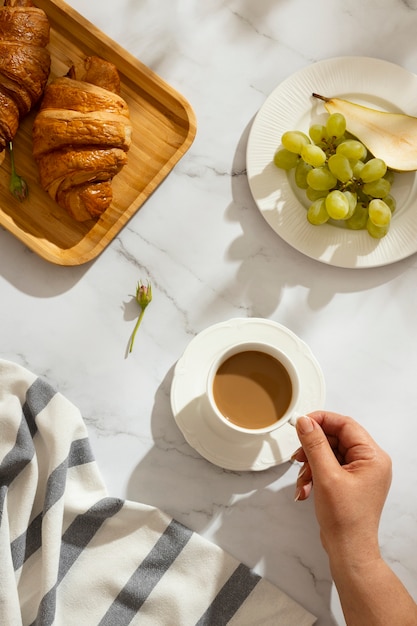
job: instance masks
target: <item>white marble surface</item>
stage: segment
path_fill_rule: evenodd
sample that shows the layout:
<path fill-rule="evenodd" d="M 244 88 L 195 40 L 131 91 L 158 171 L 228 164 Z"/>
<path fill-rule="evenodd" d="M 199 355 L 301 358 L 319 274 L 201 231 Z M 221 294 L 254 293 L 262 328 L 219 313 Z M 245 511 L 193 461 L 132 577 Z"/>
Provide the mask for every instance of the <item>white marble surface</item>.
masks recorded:
<path fill-rule="evenodd" d="M 169 397 L 173 366 L 193 337 L 208 326 L 235 317 L 262 316 L 288 326 L 311 347 L 323 370 L 327 389 L 326 408 L 355 416 L 393 457 L 394 478 L 380 530 L 384 555 L 417 600 L 417 458 L 415 452 L 417 405 L 415 377 L 417 369 L 417 256 L 376 269 L 346 270 L 314 262 L 288 246 L 268 226 L 252 201 L 245 172 L 245 147 L 252 118 L 274 87 L 291 73 L 323 58 L 350 55 L 377 56 L 417 72 L 417 1 L 373 0 L 361 4 L 353 0 L 257 0 L 134 0 L 119 0 L 117 5 L 96 0 L 70 0 L 72 6 L 164 78 L 188 99 L 197 115 L 198 131 L 192 147 L 166 180 L 98 259 L 84 266 L 68 268 L 51 265 L 28 250 L 9 233 L 0 228 L 0 356 L 19 363 L 44 376 L 80 408 L 88 426 L 93 449 L 111 494 L 156 505 L 224 548 L 268 578 L 319 617 L 318 626 L 340 625 L 344 623 L 319 538 L 312 502 L 294 504 L 293 493 L 298 467 L 287 464 L 259 473 L 226 472 L 208 462 L 187 445 L 172 418 Z M 126 348 L 137 311 L 130 297 L 139 279 L 152 281 L 154 296 L 138 335 L 134 352 L 126 359 Z"/>

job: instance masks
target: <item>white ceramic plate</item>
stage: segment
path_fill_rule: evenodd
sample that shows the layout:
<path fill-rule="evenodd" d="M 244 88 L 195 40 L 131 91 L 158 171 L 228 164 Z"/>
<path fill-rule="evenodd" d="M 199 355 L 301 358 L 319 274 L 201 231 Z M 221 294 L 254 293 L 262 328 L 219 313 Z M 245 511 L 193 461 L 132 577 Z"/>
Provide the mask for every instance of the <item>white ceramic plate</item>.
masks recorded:
<path fill-rule="evenodd" d="M 266 220 L 279 236 L 294 248 L 312 258 L 331 265 L 349 268 L 366 268 L 386 265 L 408 257 L 417 251 L 417 185 L 415 172 L 397 174 L 392 190 L 397 206 L 388 235 L 380 240 L 374 240 L 364 231 L 352 231 L 331 225 L 313 226 L 306 221 L 307 202 L 304 191 L 297 189 L 292 176 L 274 166 L 272 160 L 283 133 L 288 130 L 302 130 L 306 132 L 311 124 L 327 118 L 327 113 L 322 102 L 312 97 L 313 92 L 329 97 L 339 97 L 381 110 L 406 113 L 417 117 L 417 76 L 394 64 L 378 59 L 363 57 L 341 57 L 318 62 L 299 71 L 280 84 L 269 96 L 255 118 L 249 136 L 247 150 L 247 169 L 249 185 L 257 206 Z"/>
<path fill-rule="evenodd" d="M 299 404 L 295 409 L 298 415 L 323 408 L 325 393 L 325 385 L 322 372 L 309 347 L 291 331 L 278 323 L 260 318 L 236 318 L 210 327 L 198 334 L 190 343 L 176 365 L 171 390 L 171 404 L 175 421 L 189 444 L 206 459 L 214 464 L 226 469 L 238 471 L 253 470 L 263 470 L 288 461 L 295 450 L 300 446 L 295 428 L 289 423 L 285 424 L 270 435 L 244 435 L 238 441 L 221 437 L 214 427 L 212 414 L 207 408 L 207 401 L 205 396 L 207 375 L 210 367 L 219 352 L 240 341 L 262 341 L 271 343 L 286 352 L 293 361 L 300 373 L 301 381 L 301 391 Z"/>

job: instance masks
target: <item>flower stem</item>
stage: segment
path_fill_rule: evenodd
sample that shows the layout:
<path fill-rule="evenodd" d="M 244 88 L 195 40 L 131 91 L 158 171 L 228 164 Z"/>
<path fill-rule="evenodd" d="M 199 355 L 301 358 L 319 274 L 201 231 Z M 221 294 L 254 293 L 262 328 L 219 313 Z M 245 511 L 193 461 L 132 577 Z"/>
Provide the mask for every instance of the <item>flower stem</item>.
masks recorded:
<path fill-rule="evenodd" d="M 132 334 L 129 350 L 129 353 L 132 352 L 133 348 L 133 346 L 136 334 L 142 320 L 145 310 L 143 307 L 139 316 Z"/>

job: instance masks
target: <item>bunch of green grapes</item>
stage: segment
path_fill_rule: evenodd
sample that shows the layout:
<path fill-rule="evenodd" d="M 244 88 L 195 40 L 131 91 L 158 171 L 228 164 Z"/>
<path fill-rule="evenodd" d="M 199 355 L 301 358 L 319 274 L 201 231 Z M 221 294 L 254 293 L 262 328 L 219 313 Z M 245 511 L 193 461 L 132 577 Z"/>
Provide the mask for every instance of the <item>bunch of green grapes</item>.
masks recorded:
<path fill-rule="evenodd" d="M 287 171 L 294 170 L 294 180 L 297 187 L 304 190 L 310 203 L 307 212 L 307 220 L 314 225 L 320 225 L 329 221 L 356 230 L 366 229 L 373 238 L 382 238 L 387 234 L 396 203 L 390 192 L 394 176 L 382 159 L 373 157 L 362 143 L 346 131 L 346 120 L 341 113 L 330 114 L 325 124 L 314 124 L 309 128 L 308 135 L 298 130 L 285 131 L 281 139 L 282 146 L 274 154 L 274 164 L 279 168 Z"/>

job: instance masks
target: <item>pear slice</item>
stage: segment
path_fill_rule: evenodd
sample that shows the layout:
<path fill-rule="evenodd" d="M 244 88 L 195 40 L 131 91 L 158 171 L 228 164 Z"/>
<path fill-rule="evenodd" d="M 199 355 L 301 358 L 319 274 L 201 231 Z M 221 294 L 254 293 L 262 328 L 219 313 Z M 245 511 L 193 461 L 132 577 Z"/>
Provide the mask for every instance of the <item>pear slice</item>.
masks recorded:
<path fill-rule="evenodd" d="M 398 171 L 417 171 L 417 118 L 404 114 L 384 112 L 370 108 L 336 97 L 329 98 L 313 92 L 313 96 L 323 101 L 325 107 L 330 114 L 338 112 L 345 117 L 348 131 L 364 144 L 374 157 L 382 158 L 389 168 Z"/>

